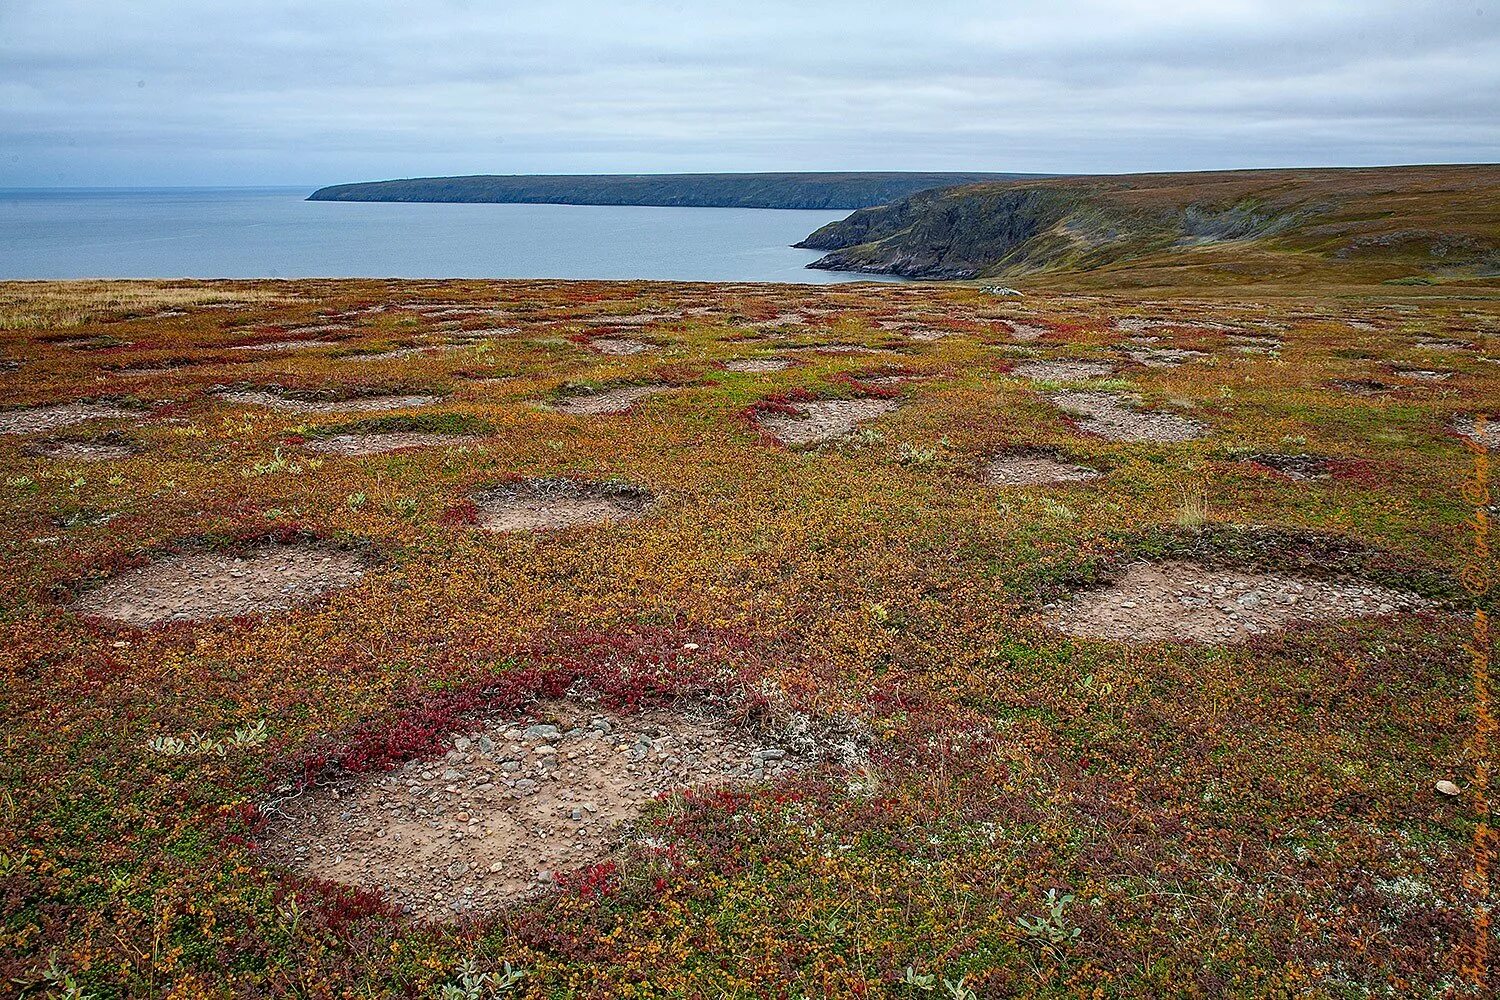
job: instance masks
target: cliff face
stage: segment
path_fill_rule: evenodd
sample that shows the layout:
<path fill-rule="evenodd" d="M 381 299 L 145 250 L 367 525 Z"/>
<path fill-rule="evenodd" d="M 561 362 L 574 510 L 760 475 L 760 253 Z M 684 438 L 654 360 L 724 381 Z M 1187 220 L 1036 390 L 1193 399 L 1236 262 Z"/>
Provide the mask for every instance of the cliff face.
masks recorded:
<path fill-rule="evenodd" d="M 890 203 L 928 189 L 1025 177 L 1017 174 L 857 172 L 843 173 L 684 174 L 640 175 L 489 175 L 408 179 L 335 185 L 315 191 L 308 200 L 334 201 L 564 204 L 843 210 Z"/>
<path fill-rule="evenodd" d="M 1314 255 L 1321 261 L 1372 260 L 1399 270 L 1493 273 L 1500 265 L 1500 168 L 1483 166 L 1337 170 L 1257 171 L 1048 179 L 986 184 L 922 192 L 885 206 L 864 209 L 816 231 L 797 246 L 830 252 L 809 267 L 938 279 L 962 279 L 1054 271 L 1080 271 L 1142 261 L 1182 263 L 1197 252 L 1232 244 L 1268 253 Z"/>

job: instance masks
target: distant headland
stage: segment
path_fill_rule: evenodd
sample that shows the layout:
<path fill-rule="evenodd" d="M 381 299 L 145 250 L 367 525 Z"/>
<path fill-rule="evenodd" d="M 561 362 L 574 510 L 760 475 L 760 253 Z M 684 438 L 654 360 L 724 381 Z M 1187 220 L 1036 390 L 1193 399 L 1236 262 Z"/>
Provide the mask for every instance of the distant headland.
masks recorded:
<path fill-rule="evenodd" d="M 307 199 L 314 201 L 564 204 L 583 205 L 840 210 L 852 210 L 886 204 L 923 191 L 969 184 L 1039 178 L 1046 175 L 1010 173 L 890 172 L 786 172 L 587 175 L 484 175 L 414 178 L 333 185 L 318 189 Z"/>

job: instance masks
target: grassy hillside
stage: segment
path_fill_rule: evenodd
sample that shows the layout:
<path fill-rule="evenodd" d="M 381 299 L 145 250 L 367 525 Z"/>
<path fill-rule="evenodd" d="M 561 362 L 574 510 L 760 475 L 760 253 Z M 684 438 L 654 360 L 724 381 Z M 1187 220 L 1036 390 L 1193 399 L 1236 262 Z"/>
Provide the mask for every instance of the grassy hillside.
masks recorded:
<path fill-rule="evenodd" d="M 1218 172 L 1033 179 L 921 192 L 887 206 L 861 210 L 814 233 L 798 246 L 832 251 L 811 267 L 940 279 L 961 279 L 1023 274 L 1104 271 L 1112 282 L 1155 284 L 1181 281 L 1183 268 L 1193 269 L 1192 281 L 1214 284 L 1287 279 L 1311 270 L 1336 272 L 1339 280 L 1370 282 L 1467 278 L 1500 274 L 1500 166 L 1459 166 Z"/>
<path fill-rule="evenodd" d="M 852 209 L 889 203 L 924 190 L 981 182 L 1011 180 L 1029 175 L 984 173 L 858 172 L 854 173 L 743 173 L 721 174 L 562 175 L 487 175 L 406 179 L 336 185 L 316 190 L 308 200 L 335 201 L 506 203 L 805 209 Z"/>

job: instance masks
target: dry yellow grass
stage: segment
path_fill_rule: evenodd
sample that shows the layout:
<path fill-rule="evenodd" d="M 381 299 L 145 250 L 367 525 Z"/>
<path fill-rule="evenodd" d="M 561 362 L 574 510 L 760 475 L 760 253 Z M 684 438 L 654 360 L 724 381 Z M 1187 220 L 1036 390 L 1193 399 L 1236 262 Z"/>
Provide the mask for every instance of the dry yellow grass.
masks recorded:
<path fill-rule="evenodd" d="M 295 301 L 296 297 L 268 289 L 248 287 L 243 283 L 188 283 L 93 281 L 44 281 L 40 282 L 10 282 L 0 285 L 0 330 L 51 329 L 80 326 L 90 322 L 168 309 L 216 304 L 261 305 Z"/>

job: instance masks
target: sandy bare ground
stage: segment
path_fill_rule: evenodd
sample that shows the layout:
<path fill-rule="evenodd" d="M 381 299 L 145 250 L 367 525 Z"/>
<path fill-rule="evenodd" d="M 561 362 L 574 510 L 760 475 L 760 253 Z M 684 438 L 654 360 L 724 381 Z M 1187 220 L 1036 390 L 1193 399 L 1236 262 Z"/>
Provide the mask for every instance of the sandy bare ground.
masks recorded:
<path fill-rule="evenodd" d="M 278 818 L 262 848 L 266 856 L 310 875 L 384 893 L 417 916 L 436 920 L 490 909 L 553 886 L 553 876 L 605 860 L 645 804 L 657 797 L 688 786 L 716 786 L 776 777 L 790 764 L 786 752 L 710 716 L 663 708 L 628 717 L 603 715 L 571 702 L 550 702 L 525 715 L 492 722 L 479 732 L 456 737 L 442 759 L 409 763 L 395 772 L 366 775 L 338 787 L 313 790 L 277 807 Z"/>
<path fill-rule="evenodd" d="M 373 412 L 426 407 L 438 402 L 439 396 L 423 394 L 357 396 L 341 399 L 302 398 L 268 390 L 235 390 L 216 393 L 217 397 L 229 402 L 258 406 L 286 412 L 307 413 Z"/>
<path fill-rule="evenodd" d="M 668 391 L 671 387 L 663 383 L 615 388 L 592 393 L 569 396 L 553 403 L 551 407 L 559 412 L 586 415 L 613 415 L 627 412 L 640 400 L 656 394 Z"/>
<path fill-rule="evenodd" d="M 366 561 L 357 553 L 316 543 L 267 544 L 238 556 L 213 552 L 170 554 L 123 573 L 78 596 L 70 607 L 76 612 L 114 622 L 142 627 L 166 622 L 196 621 L 282 611 L 358 581 L 365 573 Z"/>
<path fill-rule="evenodd" d="M 339 434 L 309 439 L 305 445 L 306 449 L 316 452 L 346 456 L 359 456 L 389 453 L 408 449 L 444 446 L 458 446 L 480 442 L 481 438 L 469 435 L 458 435 L 413 431 L 394 431 L 392 432 Z"/>
<path fill-rule="evenodd" d="M 141 413 L 112 403 L 97 402 L 93 403 L 67 403 L 6 410 L 0 410 L 0 434 L 29 434 L 46 432 L 95 420 L 137 418 Z"/>
<path fill-rule="evenodd" d="M 1047 610 L 1042 619 L 1047 626 L 1081 638 L 1140 644 L 1161 641 L 1182 641 L 1202 643 L 1236 643 L 1301 622 L 1324 622 L 1382 615 L 1422 608 L 1426 603 L 1419 597 L 1375 585 L 1286 575 L 1211 568 L 1188 562 L 1136 563 L 1111 585 L 1084 592 Z"/>
<path fill-rule="evenodd" d="M 739 373 L 765 373 L 781 371 L 789 367 L 790 361 L 784 358 L 751 358 L 749 359 L 735 359 L 723 362 L 723 369 Z"/>
<path fill-rule="evenodd" d="M 1038 360 L 1019 363 L 1012 369 L 1011 374 L 1034 381 L 1052 381 L 1056 382 L 1083 381 L 1106 377 L 1114 371 L 1113 366 L 1103 362 L 1056 360 Z"/>
<path fill-rule="evenodd" d="M 756 420 L 762 430 L 785 444 L 813 444 L 831 441 L 849 435 L 859 424 L 895 410 L 899 405 L 895 400 L 877 399 L 817 400 L 816 401 L 794 404 L 797 414 L 761 413 Z"/>
<path fill-rule="evenodd" d="M 500 485 L 476 492 L 472 499 L 479 511 L 479 524 L 484 529 L 498 532 L 555 530 L 576 525 L 609 523 L 639 516 L 651 503 L 651 494 L 640 488 L 618 483 L 594 483 L 565 479 L 530 479 Z"/>
<path fill-rule="evenodd" d="M 1058 484 L 1085 482 L 1100 478 L 1102 474 L 1099 470 L 1086 466 L 1064 461 L 1052 456 L 1034 453 L 999 454 L 985 465 L 982 475 L 983 481 L 992 485 L 1010 486 Z"/>
<path fill-rule="evenodd" d="M 1050 398 L 1054 404 L 1074 415 L 1081 430 L 1115 441 L 1165 443 L 1188 441 L 1202 436 L 1206 429 L 1201 423 L 1190 418 L 1168 413 L 1134 410 L 1135 398 L 1112 393 L 1071 391 L 1055 393 Z"/>

